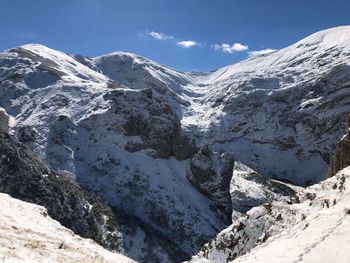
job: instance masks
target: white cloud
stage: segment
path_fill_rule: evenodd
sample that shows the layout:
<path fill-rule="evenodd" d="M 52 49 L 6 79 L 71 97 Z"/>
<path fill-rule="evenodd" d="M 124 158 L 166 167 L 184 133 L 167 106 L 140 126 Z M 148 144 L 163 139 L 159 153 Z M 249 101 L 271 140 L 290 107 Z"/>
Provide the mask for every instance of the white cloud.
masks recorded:
<path fill-rule="evenodd" d="M 167 34 L 160 32 L 156 32 L 152 31 L 147 34 L 149 35 L 153 38 L 157 40 L 169 40 L 174 38 L 173 36 L 165 35 Z"/>
<path fill-rule="evenodd" d="M 176 42 L 178 43 L 175 45 L 177 45 L 184 48 L 188 48 L 196 46 L 199 46 L 199 43 L 195 41 L 189 40 L 185 41 Z"/>
<path fill-rule="evenodd" d="M 234 43 L 231 45 L 224 43 L 220 44 L 216 44 L 212 45 L 212 49 L 213 48 L 216 50 L 221 50 L 225 53 L 229 53 L 231 54 L 237 52 L 241 52 L 249 49 L 248 45 L 246 45 L 239 43 Z"/>
<path fill-rule="evenodd" d="M 249 53 L 249 57 L 257 56 L 271 53 L 277 51 L 274 49 L 263 49 L 265 50 L 261 50 L 248 52 Z"/>
<path fill-rule="evenodd" d="M 191 40 L 182 40 L 173 36 L 168 35 L 162 32 L 158 32 L 152 31 L 150 32 L 146 32 L 146 34 L 156 40 L 167 41 L 172 40 L 178 46 L 184 48 L 190 48 L 196 46 L 201 46 L 203 45 L 199 42 Z M 146 36 L 142 33 L 139 33 L 139 36 L 143 37 Z"/>

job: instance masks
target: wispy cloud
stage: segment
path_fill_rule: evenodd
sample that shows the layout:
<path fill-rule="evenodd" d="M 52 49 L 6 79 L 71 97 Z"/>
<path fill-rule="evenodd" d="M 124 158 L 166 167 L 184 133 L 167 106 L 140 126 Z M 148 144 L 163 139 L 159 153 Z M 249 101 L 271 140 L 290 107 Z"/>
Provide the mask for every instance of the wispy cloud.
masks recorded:
<path fill-rule="evenodd" d="M 190 48 L 195 46 L 199 46 L 200 44 L 196 41 L 191 40 L 187 40 L 185 41 L 181 41 L 177 42 L 177 44 L 176 45 L 181 47 L 184 48 Z"/>
<path fill-rule="evenodd" d="M 162 40 L 164 41 L 174 39 L 174 37 L 166 34 L 162 32 L 158 32 L 153 31 L 146 33 L 154 39 L 158 40 Z"/>
<path fill-rule="evenodd" d="M 220 44 L 215 44 L 211 46 L 212 48 L 216 50 L 220 50 L 226 53 L 232 54 L 232 53 L 245 51 L 249 49 L 248 45 L 246 45 L 239 43 L 233 43 L 232 45 L 224 43 Z"/>
<path fill-rule="evenodd" d="M 248 52 L 249 56 L 250 57 L 262 55 L 271 53 L 276 51 L 276 49 L 265 49 L 261 50 Z"/>

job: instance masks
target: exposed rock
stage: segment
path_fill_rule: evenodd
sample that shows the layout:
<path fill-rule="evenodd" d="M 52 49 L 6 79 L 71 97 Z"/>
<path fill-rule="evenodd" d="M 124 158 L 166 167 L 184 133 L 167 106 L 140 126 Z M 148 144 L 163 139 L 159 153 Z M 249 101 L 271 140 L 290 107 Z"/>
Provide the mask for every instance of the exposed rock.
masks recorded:
<path fill-rule="evenodd" d="M 4 109 L 0 108 L 0 132 L 3 132 L 8 133 L 9 131 L 9 117 Z"/>
<path fill-rule="evenodd" d="M 16 138 L 21 142 L 27 145 L 31 145 L 34 141 L 35 143 L 36 136 L 36 132 L 34 128 L 30 126 L 21 126 L 17 128 L 16 134 Z"/>
<path fill-rule="evenodd" d="M 186 135 L 182 134 L 180 121 L 173 110 L 171 105 L 167 101 L 160 97 L 153 96 L 152 89 L 145 89 L 140 91 L 134 90 L 125 91 L 115 90 L 110 92 L 103 97 L 110 100 L 112 105 L 112 109 L 115 114 L 121 115 L 120 119 L 124 121 L 122 123 L 125 136 L 138 136 L 142 139 L 143 143 L 127 142 L 126 150 L 133 152 L 140 150 L 149 148 L 155 150 L 149 153 L 155 158 L 168 158 L 172 156 L 179 160 L 187 159 L 193 156 L 197 149 L 193 140 L 189 139 Z"/>
<path fill-rule="evenodd" d="M 176 159 L 180 160 L 184 160 L 193 157 L 194 155 L 198 150 L 194 139 L 189 137 L 190 136 L 185 135 L 180 132 L 180 134 L 179 134 L 173 138 L 171 147 L 172 149 L 172 154 Z"/>
<path fill-rule="evenodd" d="M 199 150 L 191 159 L 190 164 L 190 168 L 187 174 L 188 180 L 201 192 L 214 202 L 217 208 L 223 212 L 223 217 L 226 223 L 231 223 L 232 205 L 230 191 L 230 182 L 232 177 L 234 165 L 234 158 L 232 154 L 227 152 L 221 154 L 217 152 L 213 152 L 208 145 L 204 145 Z"/>
<path fill-rule="evenodd" d="M 336 148 L 333 156 L 332 156 L 329 164 L 328 177 L 330 177 L 334 176 L 337 172 L 350 165 L 350 113 L 348 113 L 347 116 L 347 132 L 345 136 L 340 140 Z"/>

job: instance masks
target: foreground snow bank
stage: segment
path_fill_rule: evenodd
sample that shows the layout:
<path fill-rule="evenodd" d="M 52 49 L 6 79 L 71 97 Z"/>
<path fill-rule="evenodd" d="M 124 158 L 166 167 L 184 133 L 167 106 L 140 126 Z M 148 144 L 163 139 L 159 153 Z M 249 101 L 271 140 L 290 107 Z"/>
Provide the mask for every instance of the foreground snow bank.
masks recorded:
<path fill-rule="evenodd" d="M 101 247 L 91 240 L 82 238 L 70 231 L 48 216 L 45 208 L 15 199 L 5 194 L 0 194 L 0 262 L 76 262 L 111 262 L 130 263 L 134 261 L 122 255 L 110 252 Z"/>
<path fill-rule="evenodd" d="M 327 180 L 319 184 L 309 188 L 310 192 L 309 197 L 316 195 L 314 200 L 308 200 L 300 205 L 300 211 L 305 210 L 304 217 L 306 219 L 297 224 L 290 226 L 280 234 L 270 239 L 264 244 L 257 247 L 245 256 L 239 258 L 234 262 L 267 262 L 271 263 L 286 262 L 302 262 L 306 263 L 310 262 L 334 262 L 350 262 L 350 166 L 341 171 L 334 177 Z M 316 206 L 313 208 L 309 207 Z"/>

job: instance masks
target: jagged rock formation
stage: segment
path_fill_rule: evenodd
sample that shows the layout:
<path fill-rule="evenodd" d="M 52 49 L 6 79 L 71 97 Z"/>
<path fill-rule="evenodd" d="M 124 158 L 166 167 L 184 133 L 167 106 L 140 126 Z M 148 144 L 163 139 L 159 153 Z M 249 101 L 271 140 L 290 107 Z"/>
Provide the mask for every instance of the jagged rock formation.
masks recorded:
<path fill-rule="evenodd" d="M 172 156 L 179 160 L 191 158 L 196 151 L 196 147 L 194 141 L 181 134 L 181 124 L 175 113 L 169 103 L 161 97 L 154 97 L 151 89 L 144 89 L 140 91 L 131 90 L 127 91 L 113 90 L 103 96 L 106 100 L 110 101 L 111 109 L 117 114 L 120 112 L 122 116 L 118 117 L 122 120 L 123 133 L 128 136 L 139 136 L 143 142 L 128 141 L 124 147 L 129 151 L 134 152 L 146 149 L 152 149 L 151 156 L 155 158 L 168 158 Z M 130 105 L 136 105 L 131 110 Z M 118 130 L 117 125 L 115 125 L 114 129 Z"/>
<path fill-rule="evenodd" d="M 213 152 L 208 145 L 203 145 L 200 149 L 191 159 L 190 164 L 190 168 L 187 174 L 188 180 L 201 192 L 207 196 L 212 200 L 219 210 L 223 211 L 223 216 L 227 224 L 231 223 L 232 206 L 230 192 L 230 182 L 232 177 L 234 165 L 234 156 L 230 153 L 221 153 Z"/>
<path fill-rule="evenodd" d="M 334 176 L 337 172 L 346 167 L 350 165 L 350 113 L 348 113 L 347 116 L 347 121 L 348 125 L 346 130 L 347 132 L 345 136 L 340 140 L 330 161 L 328 173 L 328 177 Z"/>
<path fill-rule="evenodd" d="M 4 109 L 0 108 L 0 133 L 8 133 L 9 131 L 9 117 Z"/>

